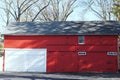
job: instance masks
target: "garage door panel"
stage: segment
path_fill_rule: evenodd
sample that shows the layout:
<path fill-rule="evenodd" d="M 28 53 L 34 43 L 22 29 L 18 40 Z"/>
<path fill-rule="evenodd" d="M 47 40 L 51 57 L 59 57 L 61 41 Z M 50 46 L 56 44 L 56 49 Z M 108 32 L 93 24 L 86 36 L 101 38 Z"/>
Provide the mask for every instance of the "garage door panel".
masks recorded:
<path fill-rule="evenodd" d="M 40 55 L 42 54 L 35 56 L 36 55 L 32 55 L 26 54 L 26 61 L 27 59 L 26 64 L 26 70 L 31 72 L 35 72 L 33 71 L 38 72 L 39 72 L 39 69 L 41 72 L 45 72 L 44 71 L 46 67 L 43 66 L 46 65 L 44 54 Z M 28 56 L 27 57 L 27 55 L 28 55 Z"/>
<path fill-rule="evenodd" d="M 46 49 L 6 49 L 5 56 L 5 71 L 9 71 L 24 72 L 46 72 Z"/>
<path fill-rule="evenodd" d="M 23 63 L 25 59 L 24 52 L 20 54 L 20 51 L 12 52 L 14 51 L 9 50 L 5 52 L 5 71 L 25 71 L 24 67 L 26 67 L 24 65 L 26 64 Z M 22 63 L 21 64 L 21 62 L 22 62 Z M 14 67 L 15 67 L 15 68 L 14 69 Z"/>

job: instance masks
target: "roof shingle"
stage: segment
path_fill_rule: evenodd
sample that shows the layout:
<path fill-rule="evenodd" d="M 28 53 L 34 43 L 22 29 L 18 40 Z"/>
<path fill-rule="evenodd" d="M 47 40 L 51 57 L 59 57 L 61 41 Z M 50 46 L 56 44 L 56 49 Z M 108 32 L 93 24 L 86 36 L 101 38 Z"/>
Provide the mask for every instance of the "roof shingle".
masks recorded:
<path fill-rule="evenodd" d="M 52 22 L 16 22 L 12 23 L 7 26 L 7 29 L 6 29 L 4 34 L 7 35 L 119 35 L 120 33 L 120 23 L 116 21 L 57 21 L 59 22 L 56 21 Z"/>

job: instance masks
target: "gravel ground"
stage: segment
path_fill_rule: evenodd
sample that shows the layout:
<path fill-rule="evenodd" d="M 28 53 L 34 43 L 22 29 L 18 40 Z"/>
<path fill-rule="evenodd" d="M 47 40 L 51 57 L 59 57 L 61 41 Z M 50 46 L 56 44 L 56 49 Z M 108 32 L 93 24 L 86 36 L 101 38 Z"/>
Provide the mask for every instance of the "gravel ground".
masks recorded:
<path fill-rule="evenodd" d="M 1 72 L 0 75 L 0 80 L 54 80 L 52 79 L 57 80 L 59 80 L 64 79 L 62 80 L 69 79 L 76 80 L 74 79 L 79 80 L 120 80 L 120 73 L 27 73 L 17 72 L 19 73 L 15 72 L 4 72 L 6 73 Z"/>

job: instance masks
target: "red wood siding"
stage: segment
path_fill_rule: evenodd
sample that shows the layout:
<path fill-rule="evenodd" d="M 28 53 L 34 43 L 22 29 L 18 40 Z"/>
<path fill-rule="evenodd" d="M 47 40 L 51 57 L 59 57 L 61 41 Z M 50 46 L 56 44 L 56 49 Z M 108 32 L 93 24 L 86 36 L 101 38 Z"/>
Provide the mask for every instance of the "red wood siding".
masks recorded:
<path fill-rule="evenodd" d="M 79 67 L 82 67 L 80 68 L 79 68 L 79 72 L 92 72 L 90 71 L 99 72 L 108 72 L 117 71 L 117 57 L 115 56 L 111 56 L 113 57 L 106 55 L 106 52 L 88 52 L 86 56 L 79 56 Z"/>
<path fill-rule="evenodd" d="M 47 72 L 78 72 L 78 63 L 77 54 L 73 54 L 76 52 L 59 52 L 55 51 L 57 52 L 48 52 L 47 60 L 48 58 L 47 63 L 48 63 L 47 65 L 48 69 L 47 67 Z"/>
<path fill-rule="evenodd" d="M 5 36 L 4 44 L 5 48 L 47 48 L 47 72 L 92 72 L 90 71 L 99 72 L 117 72 L 118 67 L 117 58 L 118 60 L 117 56 L 109 56 L 108 57 L 107 52 L 116 52 L 118 51 L 117 44 L 117 36 L 85 36 L 85 44 L 78 44 L 78 36 Z M 82 52 L 82 51 L 86 52 L 87 55 L 83 56 L 78 55 L 78 52 Z"/>

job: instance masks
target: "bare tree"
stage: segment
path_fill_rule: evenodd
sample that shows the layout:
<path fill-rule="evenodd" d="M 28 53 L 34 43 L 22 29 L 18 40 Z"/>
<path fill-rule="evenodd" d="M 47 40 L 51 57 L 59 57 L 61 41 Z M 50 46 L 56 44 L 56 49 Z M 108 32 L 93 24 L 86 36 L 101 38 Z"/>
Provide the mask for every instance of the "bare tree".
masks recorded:
<path fill-rule="evenodd" d="M 120 0 L 113 0 L 114 3 L 112 8 L 112 12 L 114 15 L 117 21 L 120 21 Z"/>
<path fill-rule="evenodd" d="M 1 19 L 3 20 L 3 22 L 5 22 L 5 25 L 8 25 L 9 22 L 10 21 L 10 12 L 8 10 L 10 10 L 11 2 L 9 1 L 9 5 L 8 4 L 5 4 L 5 3 L 7 3 L 7 0 L 4 0 L 4 3 L 3 4 L 4 4 L 4 8 L 2 6 L 1 9 L 3 9 L 4 10 L 5 14 L 3 15 L 3 14 L 1 14 Z M 5 15 L 5 16 L 4 16 Z"/>
<path fill-rule="evenodd" d="M 16 21 L 20 22 L 22 19 L 26 18 L 26 21 L 28 16 L 28 11 L 31 9 L 35 9 L 33 6 L 37 3 L 42 1 L 40 0 L 1 0 L 1 2 L 6 6 L 1 7 L 1 8 L 6 15 L 6 19 L 5 17 L 6 21 L 6 24 L 8 24 L 10 20 L 10 18 L 15 20 Z M 40 9 L 38 9 L 40 10 L 35 13 L 37 14 L 31 15 L 36 17 L 33 18 L 33 22 L 35 20 L 40 12 L 48 6 L 49 5 L 45 5 Z"/>
<path fill-rule="evenodd" d="M 38 17 L 37 20 L 44 21 L 66 21 L 68 17 L 73 11 L 73 10 L 76 6 L 76 4 L 75 4 L 77 0 L 50 0 L 50 5 L 41 12 Z M 43 5 L 47 5 L 48 4 L 48 0 L 43 0 L 42 3 L 43 1 Z M 36 4 L 37 9 L 40 10 L 41 8 L 42 7 L 38 4 Z"/>
<path fill-rule="evenodd" d="M 38 16 L 40 13 L 41 12 L 50 4 L 50 0 L 46 5 L 45 3 L 45 6 L 41 8 L 39 8 L 39 10 L 32 20 L 32 22 L 35 21 L 35 20 Z"/>
<path fill-rule="evenodd" d="M 113 18 L 113 14 L 111 13 L 111 9 L 113 5 L 113 0 L 87 0 L 86 2 L 88 6 L 86 9 L 88 9 L 94 13 L 97 17 L 103 20 L 111 20 Z"/>

